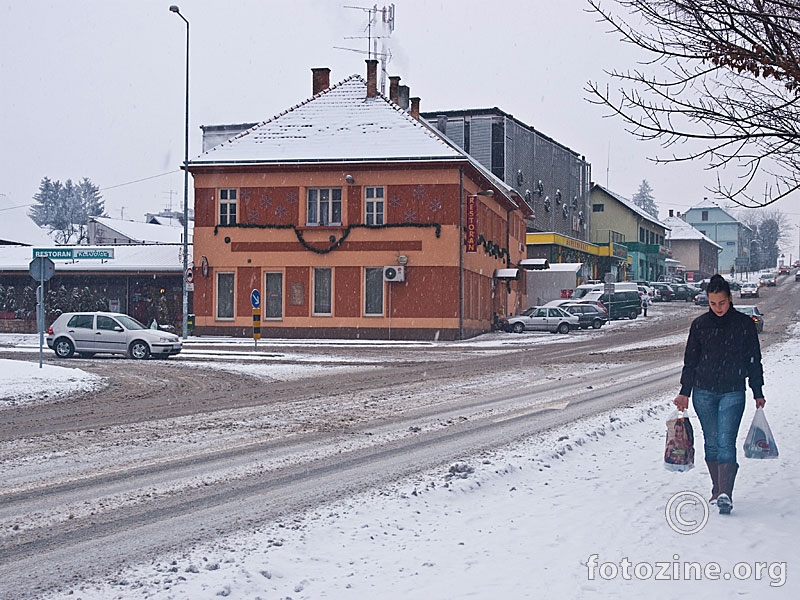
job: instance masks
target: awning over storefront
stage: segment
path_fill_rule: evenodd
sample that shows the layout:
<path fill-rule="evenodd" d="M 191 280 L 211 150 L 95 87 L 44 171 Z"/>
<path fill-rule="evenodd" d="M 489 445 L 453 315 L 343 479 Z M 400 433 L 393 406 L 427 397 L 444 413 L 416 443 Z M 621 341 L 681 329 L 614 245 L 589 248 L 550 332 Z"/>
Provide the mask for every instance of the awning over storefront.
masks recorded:
<path fill-rule="evenodd" d="M 498 269 L 494 271 L 494 279 L 511 280 L 518 280 L 520 276 L 520 269 Z"/>
<path fill-rule="evenodd" d="M 531 258 L 522 260 L 517 264 L 522 268 L 528 270 L 545 270 L 550 268 L 548 260 L 543 258 Z"/>

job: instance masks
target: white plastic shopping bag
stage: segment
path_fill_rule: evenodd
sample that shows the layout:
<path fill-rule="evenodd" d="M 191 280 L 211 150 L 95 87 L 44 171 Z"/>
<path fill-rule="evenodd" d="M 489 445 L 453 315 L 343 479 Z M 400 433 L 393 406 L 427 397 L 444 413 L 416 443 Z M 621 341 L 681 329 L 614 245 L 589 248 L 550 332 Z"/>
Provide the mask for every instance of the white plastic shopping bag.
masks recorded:
<path fill-rule="evenodd" d="M 664 457 L 664 465 L 666 469 L 679 472 L 688 471 L 694 467 L 694 437 L 692 424 L 684 411 L 680 412 L 676 410 L 671 413 L 666 422 L 667 428 L 666 445 Z"/>
<path fill-rule="evenodd" d="M 763 408 L 757 408 L 743 447 L 746 457 L 756 459 L 768 459 L 777 458 L 779 454 L 778 449 L 766 418 Z"/>

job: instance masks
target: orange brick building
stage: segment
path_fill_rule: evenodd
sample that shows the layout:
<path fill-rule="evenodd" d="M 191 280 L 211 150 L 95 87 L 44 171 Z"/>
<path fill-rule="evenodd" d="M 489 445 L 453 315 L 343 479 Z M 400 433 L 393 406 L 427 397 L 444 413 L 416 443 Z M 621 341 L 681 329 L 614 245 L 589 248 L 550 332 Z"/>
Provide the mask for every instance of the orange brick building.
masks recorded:
<path fill-rule="evenodd" d="M 419 99 L 411 99 L 410 111 L 398 105 L 398 78 L 393 78 L 389 99 L 377 92 L 376 61 L 369 60 L 366 81 L 356 74 L 331 87 L 328 69 L 314 69 L 312 98 L 208 150 L 189 164 L 195 187 L 195 334 L 252 335 L 251 291 L 261 293 L 261 332 L 264 337 L 460 340 L 490 330 L 494 314 L 506 314 L 526 307 L 524 272 L 515 266 L 525 257 L 525 218 L 531 210 L 514 191 L 419 118 Z"/>

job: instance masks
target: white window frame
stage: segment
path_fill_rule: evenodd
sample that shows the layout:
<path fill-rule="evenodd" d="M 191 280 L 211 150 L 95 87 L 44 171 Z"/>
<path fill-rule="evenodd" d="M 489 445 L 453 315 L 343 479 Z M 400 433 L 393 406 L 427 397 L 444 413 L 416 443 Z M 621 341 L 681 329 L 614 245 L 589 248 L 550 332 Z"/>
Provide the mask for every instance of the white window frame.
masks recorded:
<path fill-rule="evenodd" d="M 364 222 L 368 225 L 383 225 L 385 222 L 385 186 L 367 186 L 364 191 L 365 195 L 365 217 Z"/>
<path fill-rule="evenodd" d="M 342 224 L 342 212 L 343 208 L 342 193 L 342 188 L 331 187 L 333 188 L 307 188 L 306 194 L 307 202 L 307 213 L 306 226 L 322 226 L 331 225 L 338 226 Z M 327 199 L 322 197 L 327 195 Z M 338 199 L 334 197 L 338 195 Z"/>
<path fill-rule="evenodd" d="M 364 316 L 369 317 L 383 317 L 385 314 L 385 285 L 383 279 L 383 267 L 364 267 Z M 374 277 L 378 279 L 380 283 L 380 312 L 369 312 L 369 297 L 368 272 L 372 272 Z"/>
<path fill-rule="evenodd" d="M 219 321 L 232 321 L 235 319 L 236 311 L 236 283 L 235 272 L 231 271 L 221 271 L 216 273 L 215 300 L 215 319 Z M 233 278 L 232 295 L 231 300 L 232 316 L 220 316 L 220 277 L 224 275 L 229 275 Z"/>
<path fill-rule="evenodd" d="M 323 316 L 330 317 L 333 313 L 333 269 L 326 267 L 314 267 L 312 271 L 312 293 L 311 297 L 312 305 L 312 316 Z M 329 306 L 329 310 L 326 312 L 319 311 L 317 303 L 317 272 L 326 271 L 329 273 L 329 282 L 327 292 L 328 297 L 327 302 Z"/>
<path fill-rule="evenodd" d="M 235 225 L 238 221 L 238 188 L 222 188 L 217 191 L 219 198 L 217 216 L 219 225 Z M 232 205 L 233 211 L 230 210 Z M 223 216 L 225 221 L 223 224 Z"/>

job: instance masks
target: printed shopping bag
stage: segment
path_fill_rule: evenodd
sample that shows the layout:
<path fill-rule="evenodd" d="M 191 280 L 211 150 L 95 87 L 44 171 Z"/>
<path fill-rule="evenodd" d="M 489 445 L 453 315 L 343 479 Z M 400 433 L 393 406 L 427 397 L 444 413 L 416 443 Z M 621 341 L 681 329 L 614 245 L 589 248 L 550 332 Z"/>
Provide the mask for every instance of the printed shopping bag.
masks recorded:
<path fill-rule="evenodd" d="M 757 408 L 743 447 L 746 457 L 756 459 L 768 459 L 777 458 L 779 454 L 778 449 L 766 418 L 763 408 Z"/>
<path fill-rule="evenodd" d="M 668 470 L 680 472 L 688 471 L 694 467 L 694 437 L 692 425 L 684 410 L 680 413 L 676 410 L 671 413 L 666 422 L 667 426 L 666 446 L 664 456 L 664 465 Z"/>

